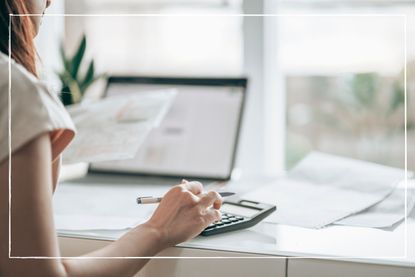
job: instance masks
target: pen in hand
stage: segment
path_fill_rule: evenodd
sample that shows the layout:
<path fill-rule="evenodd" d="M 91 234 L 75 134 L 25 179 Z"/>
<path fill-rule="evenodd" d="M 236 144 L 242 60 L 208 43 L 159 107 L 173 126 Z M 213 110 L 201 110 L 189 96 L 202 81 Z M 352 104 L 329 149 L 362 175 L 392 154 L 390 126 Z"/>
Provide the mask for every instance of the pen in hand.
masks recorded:
<path fill-rule="evenodd" d="M 160 197 L 144 196 L 146 197 L 138 197 L 137 200 L 137 204 L 151 204 L 158 203 L 164 198 Z M 223 197 L 227 197 L 236 194 L 232 192 L 219 192 L 219 195 Z"/>
<path fill-rule="evenodd" d="M 147 196 L 143 197 L 138 197 L 137 200 L 137 204 L 151 204 L 158 203 L 164 198 L 160 197 Z M 226 197 L 236 194 L 232 192 L 219 192 L 219 195 L 221 195 L 221 197 Z M 189 182 L 186 180 L 182 180 L 182 184 L 183 183 Z"/>

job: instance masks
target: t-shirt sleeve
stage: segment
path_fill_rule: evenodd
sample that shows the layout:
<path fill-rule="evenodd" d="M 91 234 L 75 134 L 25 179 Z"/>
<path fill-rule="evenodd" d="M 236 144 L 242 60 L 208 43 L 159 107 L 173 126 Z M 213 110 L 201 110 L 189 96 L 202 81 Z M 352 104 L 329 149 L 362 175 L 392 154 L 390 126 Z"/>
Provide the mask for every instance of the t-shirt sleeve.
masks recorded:
<path fill-rule="evenodd" d="M 68 113 L 56 95 L 49 91 L 47 87 L 33 76 L 14 65 L 11 72 L 11 81 L 10 100 L 8 83 L 4 84 L 0 87 L 0 97 L 1 119 L 0 126 L 1 130 L 0 137 L 0 162 L 9 157 L 9 152 L 13 153 L 20 148 L 38 136 L 45 133 L 49 133 L 51 139 L 52 151 L 52 160 L 55 160 L 70 142 L 73 138 L 75 133 L 75 127 Z M 9 150 L 9 134 L 11 139 L 11 146 Z"/>

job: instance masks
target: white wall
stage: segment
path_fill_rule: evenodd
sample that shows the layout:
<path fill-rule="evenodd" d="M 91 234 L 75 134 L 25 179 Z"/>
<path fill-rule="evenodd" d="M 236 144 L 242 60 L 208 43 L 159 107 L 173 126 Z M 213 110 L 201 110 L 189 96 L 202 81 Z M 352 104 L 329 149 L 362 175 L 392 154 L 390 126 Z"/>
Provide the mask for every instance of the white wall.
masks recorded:
<path fill-rule="evenodd" d="M 53 1 L 52 4 L 47 11 L 43 19 L 39 34 L 36 38 L 36 47 L 41 61 L 40 65 L 41 73 L 41 78 L 47 80 L 50 85 L 56 90 L 60 88 L 59 82 L 54 73 L 54 72 L 61 67 L 59 51 L 59 47 L 61 40 L 64 36 L 64 23 L 65 21 L 63 16 L 47 16 L 54 14 L 64 14 L 64 0 L 60 0 L 58 1 Z"/>

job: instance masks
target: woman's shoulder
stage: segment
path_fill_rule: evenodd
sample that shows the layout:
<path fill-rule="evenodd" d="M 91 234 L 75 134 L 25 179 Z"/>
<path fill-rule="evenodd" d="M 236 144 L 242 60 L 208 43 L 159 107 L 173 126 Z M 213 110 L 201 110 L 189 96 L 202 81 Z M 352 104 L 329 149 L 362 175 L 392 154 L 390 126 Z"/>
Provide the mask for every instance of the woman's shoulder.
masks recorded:
<path fill-rule="evenodd" d="M 59 134 L 63 131 L 67 133 L 67 138 L 72 138 L 75 128 L 71 119 L 56 93 L 51 92 L 47 86 L 22 66 L 13 61 L 9 62 L 9 58 L 3 54 L 0 57 L 0 157 L 0 161 L 5 157 L 7 153 L 3 151 L 6 147 L 7 137 L 6 138 L 8 122 L 10 120 L 13 127 L 12 131 L 14 137 L 13 144 L 16 149 L 35 136 L 42 133 L 47 132 Z M 63 146 L 59 146 L 60 151 L 63 150 Z"/>
<path fill-rule="evenodd" d="M 12 59 L 9 60 L 9 57 L 3 53 L 0 52 L 0 88 L 2 93 L 9 90 L 9 83 L 10 81 L 10 86 L 13 90 L 25 92 L 31 91 L 38 90 L 37 85 L 39 81 L 37 79 L 34 75 L 29 72 L 21 65 L 17 63 Z"/>
<path fill-rule="evenodd" d="M 39 105 L 43 106 L 47 109 L 50 108 L 59 113 L 60 110 L 63 114 L 67 114 L 57 94 L 51 91 L 44 82 L 40 80 L 21 65 L 12 60 L 9 61 L 9 57 L 0 52 L 0 95 L 2 104 L 6 104 L 3 102 L 8 102 L 9 92 L 11 97 L 12 105 L 24 106 L 25 109 L 33 108 L 38 109 Z M 55 116 L 59 116 L 57 113 Z"/>

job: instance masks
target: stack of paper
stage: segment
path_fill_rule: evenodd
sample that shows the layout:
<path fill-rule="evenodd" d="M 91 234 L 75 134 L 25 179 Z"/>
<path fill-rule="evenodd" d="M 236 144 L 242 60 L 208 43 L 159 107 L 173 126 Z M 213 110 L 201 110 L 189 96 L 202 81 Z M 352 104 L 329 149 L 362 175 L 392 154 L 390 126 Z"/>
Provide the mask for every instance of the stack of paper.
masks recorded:
<path fill-rule="evenodd" d="M 310 228 L 320 228 L 350 216 L 366 210 L 388 197 L 396 187 L 400 181 L 404 179 L 405 174 L 403 170 L 392 168 L 371 163 L 314 152 L 301 161 L 286 177 L 264 187 L 246 194 L 242 197 L 251 200 L 276 204 L 278 208 L 276 212 L 266 219 L 267 221 Z M 356 223 L 363 220 L 350 219 Z M 379 208 L 374 207 L 377 211 Z"/>
<path fill-rule="evenodd" d="M 65 151 L 63 155 L 63 163 L 90 162 L 118 160 L 133 158 L 144 141 L 150 130 L 158 125 L 170 107 L 173 100 L 176 94 L 174 90 L 165 90 L 161 91 L 151 92 L 146 93 L 142 92 L 136 95 L 127 95 L 106 98 L 100 101 L 92 103 L 73 106 L 68 109 L 78 130 L 74 140 Z"/>
<path fill-rule="evenodd" d="M 388 228 L 393 227 L 397 223 L 403 220 L 405 216 L 405 204 L 406 202 L 408 214 L 414 208 L 415 202 L 414 192 L 410 190 L 405 192 L 405 188 L 396 188 L 389 196 L 379 203 L 359 213 L 347 217 L 335 222 L 336 225 L 341 225 L 376 228 Z"/>

